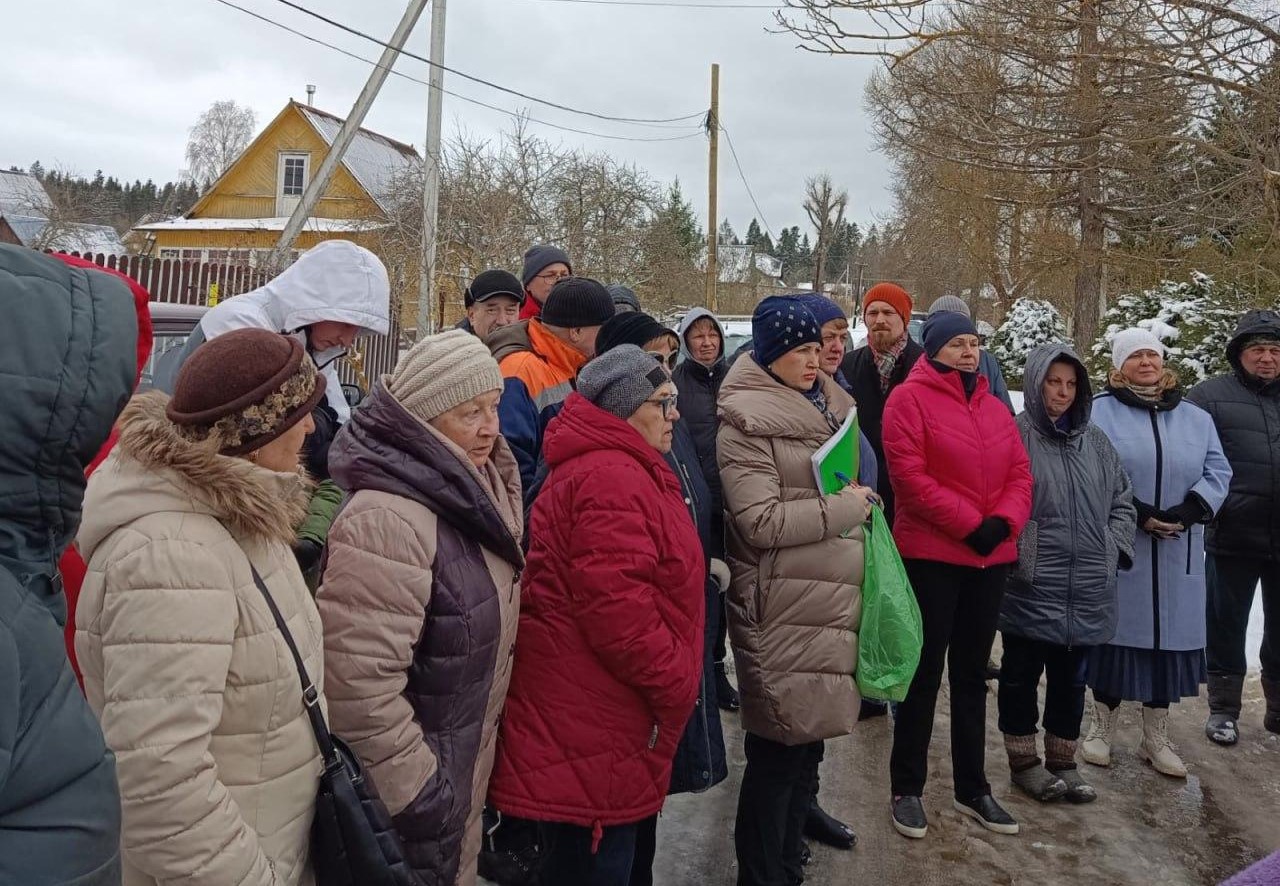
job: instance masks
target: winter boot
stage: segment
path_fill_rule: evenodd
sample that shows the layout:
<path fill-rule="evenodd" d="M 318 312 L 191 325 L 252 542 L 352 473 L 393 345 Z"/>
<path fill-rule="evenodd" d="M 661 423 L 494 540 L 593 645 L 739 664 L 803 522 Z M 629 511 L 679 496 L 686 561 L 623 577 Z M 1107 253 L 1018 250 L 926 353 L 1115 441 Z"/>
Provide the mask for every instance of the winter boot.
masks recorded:
<path fill-rule="evenodd" d="M 724 662 L 718 662 L 714 664 L 715 684 L 718 705 L 721 710 L 733 712 L 740 710 L 740 696 L 729 680 L 726 673 Z"/>
<path fill-rule="evenodd" d="M 1264 719 L 1264 726 L 1269 732 L 1280 733 L 1280 681 L 1270 679 L 1263 677 L 1261 682 L 1266 700 L 1266 713 Z"/>
<path fill-rule="evenodd" d="M 810 804 L 803 830 L 804 836 L 836 849 L 847 850 L 854 848 L 857 842 L 857 837 L 849 826 L 835 818 L 821 808 L 815 795 Z"/>
<path fill-rule="evenodd" d="M 1091 721 L 1090 729 L 1081 747 L 1081 752 L 1085 761 L 1098 766 L 1107 767 L 1111 765 L 1111 744 L 1118 708 L 1113 710 L 1095 701 L 1090 701 Z"/>
<path fill-rule="evenodd" d="M 1168 708 L 1152 708 L 1143 706 L 1143 738 L 1138 748 L 1139 757 L 1153 766 L 1158 772 L 1174 778 L 1186 778 L 1187 770 L 1183 762 L 1174 749 L 1168 737 L 1167 730 L 1169 712 Z"/>
<path fill-rule="evenodd" d="M 1080 773 L 1075 762 L 1076 741 L 1062 738 L 1046 732 L 1045 740 L 1046 760 L 1046 769 L 1063 781 L 1067 788 L 1065 799 L 1069 802 L 1079 804 L 1092 802 L 1097 799 L 1096 790 L 1088 784 Z"/>
<path fill-rule="evenodd" d="M 1208 700 L 1210 712 L 1205 725 L 1205 736 L 1214 743 L 1225 746 L 1231 746 L 1238 742 L 1238 722 L 1241 709 L 1241 701 L 1244 676 L 1231 674 L 1223 675 L 1209 674 L 1208 679 Z"/>
<path fill-rule="evenodd" d="M 1004 736 L 1005 747 L 1009 758 L 1012 784 L 1034 799 L 1041 802 L 1048 802 L 1059 798 L 1067 792 L 1067 786 L 1061 779 L 1051 774 L 1041 765 L 1041 761 L 1036 752 L 1036 734 L 1020 736 L 1005 733 Z"/>

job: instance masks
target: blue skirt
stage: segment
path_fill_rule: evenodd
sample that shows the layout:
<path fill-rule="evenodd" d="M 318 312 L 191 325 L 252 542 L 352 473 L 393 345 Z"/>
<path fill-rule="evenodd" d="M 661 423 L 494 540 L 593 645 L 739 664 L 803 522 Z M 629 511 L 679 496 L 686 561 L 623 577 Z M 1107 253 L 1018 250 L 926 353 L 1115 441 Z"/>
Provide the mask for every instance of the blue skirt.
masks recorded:
<path fill-rule="evenodd" d="M 1162 704 L 1175 703 L 1183 697 L 1198 697 L 1200 685 L 1206 681 L 1207 670 L 1204 650 L 1170 651 L 1143 649 L 1108 644 L 1093 648 L 1088 661 L 1087 683 L 1096 693 L 1124 700 Z"/>

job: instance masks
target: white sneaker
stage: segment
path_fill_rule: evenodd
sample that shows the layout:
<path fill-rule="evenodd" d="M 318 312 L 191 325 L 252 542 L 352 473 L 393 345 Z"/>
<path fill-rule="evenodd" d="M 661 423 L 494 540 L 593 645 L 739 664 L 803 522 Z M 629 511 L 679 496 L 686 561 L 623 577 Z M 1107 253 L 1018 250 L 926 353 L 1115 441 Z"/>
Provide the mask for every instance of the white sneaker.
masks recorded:
<path fill-rule="evenodd" d="M 1139 757 L 1154 767 L 1158 772 L 1174 778 L 1187 778 L 1187 768 L 1174 749 L 1167 735 L 1167 725 L 1169 713 L 1168 708 L 1150 708 L 1143 706 L 1143 738 L 1138 750 Z"/>
<path fill-rule="evenodd" d="M 1080 747 L 1082 757 L 1087 763 L 1108 768 L 1111 764 L 1111 744 L 1118 708 L 1114 711 L 1092 700 L 1090 701 L 1091 721 L 1089 732 Z"/>

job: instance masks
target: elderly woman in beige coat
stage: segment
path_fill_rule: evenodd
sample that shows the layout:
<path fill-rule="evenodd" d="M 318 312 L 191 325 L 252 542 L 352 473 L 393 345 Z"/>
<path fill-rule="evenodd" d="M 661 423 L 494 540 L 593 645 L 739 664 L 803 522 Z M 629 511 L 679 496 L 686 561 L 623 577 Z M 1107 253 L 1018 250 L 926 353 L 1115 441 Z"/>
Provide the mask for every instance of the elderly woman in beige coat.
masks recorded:
<path fill-rule="evenodd" d="M 728 597 L 729 628 L 738 674 L 747 763 L 740 792 L 735 833 L 740 886 L 768 886 L 801 880 L 801 834 L 812 797 L 823 740 L 852 732 L 861 702 L 854 682 L 863 572 L 863 526 L 875 495 L 867 488 L 853 485 L 826 497 L 817 489 L 810 458 L 841 424 L 854 405 L 851 397 L 819 369 L 821 332 L 809 309 L 796 298 L 772 297 L 761 302 L 753 317 L 753 353 L 738 360 L 725 378 L 719 396 L 718 456 L 728 527 L 727 547 L 733 579 Z"/>
<path fill-rule="evenodd" d="M 335 440 L 329 462 L 332 476 L 352 496 L 330 531 L 327 563 L 317 601 L 323 618 L 332 728 L 361 758 L 391 813 L 413 869 L 427 886 L 476 883 L 483 806 L 494 758 L 498 719 L 507 693 L 519 610 L 522 519 L 520 478 L 516 460 L 498 430 L 498 407 L 503 381 L 498 366 L 480 340 L 459 329 L 423 339 L 401 358 L 394 372 L 379 382 Z"/>
<path fill-rule="evenodd" d="M 240 330 L 201 346 L 181 369 L 172 399 L 156 391 L 136 397 L 119 419 L 119 444 L 89 482 L 78 543 L 88 568 L 76 615 L 76 646 L 89 702 L 100 718 L 107 743 L 116 754 L 123 815 L 124 886 L 187 882 L 208 886 L 289 886 L 312 883 L 308 848 L 321 765 L 293 659 L 257 581 L 262 581 L 285 619 L 311 677 L 323 687 L 321 622 L 289 546 L 308 503 L 307 485 L 298 468 L 299 451 L 312 426 L 310 412 L 324 395 L 324 381 L 299 343 L 265 330 Z"/>

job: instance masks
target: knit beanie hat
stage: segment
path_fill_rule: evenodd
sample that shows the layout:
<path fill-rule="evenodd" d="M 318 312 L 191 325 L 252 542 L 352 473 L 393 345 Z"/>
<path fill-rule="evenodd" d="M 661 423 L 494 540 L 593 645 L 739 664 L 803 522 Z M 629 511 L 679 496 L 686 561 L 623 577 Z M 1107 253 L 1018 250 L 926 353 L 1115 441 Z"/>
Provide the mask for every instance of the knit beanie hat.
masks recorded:
<path fill-rule="evenodd" d="M 636 412 L 656 391 L 670 380 L 670 373 L 636 345 L 622 344 L 588 362 L 578 373 L 577 391 L 598 407 L 624 420 Z"/>
<path fill-rule="evenodd" d="M 543 306 L 540 318 L 544 324 L 562 328 L 600 327 L 615 315 L 613 300 L 605 287 L 597 281 L 587 277 L 569 277 L 560 280 L 554 285 Z"/>
<path fill-rule="evenodd" d="M 881 282 L 871 287 L 863 297 L 863 312 L 864 316 L 868 306 L 877 301 L 889 304 L 903 319 L 905 323 L 910 322 L 913 305 L 911 297 L 904 289 L 896 284 L 885 282 Z"/>
<path fill-rule="evenodd" d="M 184 438 L 194 441 L 217 440 L 220 454 L 240 457 L 275 440 L 312 412 L 325 394 L 325 381 L 300 343 L 295 338 L 255 327 L 228 332 L 198 346 L 179 371 L 165 412 Z"/>
<path fill-rule="evenodd" d="M 1118 370 L 1135 353 L 1141 350 L 1152 350 L 1163 356 L 1166 352 L 1165 346 L 1156 335 L 1149 330 L 1141 328 L 1129 328 L 1116 333 L 1112 341 L 1112 360 L 1114 368 Z"/>
<path fill-rule="evenodd" d="M 526 298 L 523 286 L 515 276 L 504 270 L 493 269 L 484 271 L 475 277 L 464 293 L 464 306 L 469 307 L 495 296 L 503 295 L 515 298 L 522 306 Z"/>
<path fill-rule="evenodd" d="M 769 296 L 757 305 L 752 317 L 752 350 L 757 363 L 766 368 L 781 356 L 805 344 L 822 344 L 820 328 L 811 311 L 800 298 L 792 296 Z"/>
<path fill-rule="evenodd" d="M 976 327 L 967 314 L 954 311 L 939 311 L 928 315 L 923 325 L 922 336 L 924 349 L 930 358 L 935 357 L 940 350 L 955 337 L 966 334 L 977 336 Z"/>
<path fill-rule="evenodd" d="M 632 311 L 639 312 L 642 310 L 639 299 L 632 289 L 621 284 L 611 284 L 607 288 L 615 305 L 615 309 L 619 306 L 628 306 Z"/>
<path fill-rule="evenodd" d="M 597 336 L 595 349 L 598 356 L 613 348 L 625 344 L 635 345 L 643 349 L 647 343 L 667 333 L 675 334 L 651 316 L 642 312 L 625 312 L 614 316 L 601 327 Z"/>
<path fill-rule="evenodd" d="M 473 335 L 462 330 L 450 330 L 420 340 L 400 358 L 394 370 L 385 380 L 388 391 L 411 414 L 426 422 L 471 399 L 487 392 L 503 390 L 503 378 L 489 348 Z"/>
<path fill-rule="evenodd" d="M 806 305 L 813 315 L 815 320 L 820 328 L 832 320 L 843 320 L 847 322 L 847 318 L 843 310 L 836 302 L 824 295 L 814 292 L 800 294 L 796 297 Z"/>
<path fill-rule="evenodd" d="M 969 306 L 964 300 L 957 296 L 951 295 L 944 295 L 933 302 L 929 309 L 929 315 L 944 311 L 957 312 L 971 317 L 971 311 Z"/>
<path fill-rule="evenodd" d="M 527 287 L 534 277 L 551 264 L 564 263 L 572 274 L 572 266 L 567 253 L 557 247 L 549 245 L 534 245 L 525 251 L 521 278 L 523 285 Z"/>

